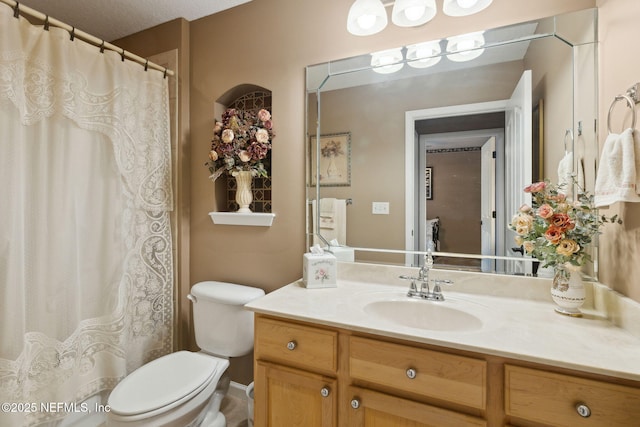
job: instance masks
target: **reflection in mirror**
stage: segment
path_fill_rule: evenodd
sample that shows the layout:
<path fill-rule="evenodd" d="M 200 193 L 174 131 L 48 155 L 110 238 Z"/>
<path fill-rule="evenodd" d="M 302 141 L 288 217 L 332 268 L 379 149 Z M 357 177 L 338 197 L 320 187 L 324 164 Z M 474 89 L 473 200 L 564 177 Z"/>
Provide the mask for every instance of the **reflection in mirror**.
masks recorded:
<path fill-rule="evenodd" d="M 395 49 L 402 59 L 383 59 L 378 55 L 365 55 L 307 67 L 307 126 L 309 138 L 308 170 L 309 232 L 314 241 L 325 244 L 332 240 L 356 249 L 356 261 L 417 265 L 430 244 L 436 252 L 435 265 L 475 270 L 527 274 L 532 272 L 532 263 L 510 262 L 523 256 L 514 249 L 513 235 L 506 225 L 525 199 L 522 189 L 533 180 L 548 178 L 557 182 L 557 166 L 565 151 L 575 153 L 574 170 L 581 169 L 586 187 L 592 190 L 597 152 L 594 125 L 596 106 L 594 25 L 596 9 L 475 33 L 468 42 L 456 37 Z M 328 180 L 326 168 L 336 160 L 348 161 L 349 185 L 337 185 Z M 349 144 L 341 144 L 341 158 L 333 159 L 339 151 L 326 149 L 333 135 L 349 135 Z M 568 129 L 576 138 L 564 144 Z"/>

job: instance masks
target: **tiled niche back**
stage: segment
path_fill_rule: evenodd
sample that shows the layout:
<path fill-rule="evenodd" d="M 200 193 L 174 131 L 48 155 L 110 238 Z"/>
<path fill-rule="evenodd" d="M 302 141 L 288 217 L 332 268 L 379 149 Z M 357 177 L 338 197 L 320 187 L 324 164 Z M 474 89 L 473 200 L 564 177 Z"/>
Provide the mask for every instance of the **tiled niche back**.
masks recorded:
<path fill-rule="evenodd" d="M 268 213 L 272 212 L 272 191 L 271 168 L 271 152 L 270 150 L 264 163 L 269 176 L 268 178 L 257 177 L 253 179 L 252 187 L 253 199 L 250 208 L 252 212 L 261 213 Z M 271 112 L 271 93 L 264 91 L 256 91 L 246 94 L 238 98 L 227 107 L 240 110 L 256 112 L 261 109 L 265 109 Z M 228 204 L 227 208 L 231 212 L 237 211 L 239 207 L 235 201 L 236 185 L 235 179 L 227 176 L 227 196 Z"/>

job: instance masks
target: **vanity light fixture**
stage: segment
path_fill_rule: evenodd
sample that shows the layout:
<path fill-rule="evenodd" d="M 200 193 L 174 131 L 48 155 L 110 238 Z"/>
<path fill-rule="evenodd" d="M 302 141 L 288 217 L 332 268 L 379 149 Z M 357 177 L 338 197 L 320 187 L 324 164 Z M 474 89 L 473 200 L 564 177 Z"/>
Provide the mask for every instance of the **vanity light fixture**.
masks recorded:
<path fill-rule="evenodd" d="M 402 27 L 412 27 L 422 25 L 434 18 L 437 12 L 435 0 L 396 0 L 393 6 L 392 13 L 392 22 L 396 25 Z"/>
<path fill-rule="evenodd" d="M 371 54 L 371 65 L 374 72 L 381 74 L 389 74 L 394 73 L 403 68 L 403 56 L 401 48 L 397 48 L 376 52 Z"/>
<path fill-rule="evenodd" d="M 446 15 L 458 17 L 471 15 L 479 12 L 485 9 L 491 4 L 493 0 L 444 0 L 443 11 Z"/>
<path fill-rule="evenodd" d="M 385 8 L 394 5 L 391 14 L 393 24 L 402 27 L 414 27 L 422 25 L 433 19 L 437 13 L 436 0 L 385 0 L 355 0 L 349 10 L 347 22 L 347 29 L 352 35 L 366 36 L 375 34 L 383 30 L 388 22 L 387 14 Z M 450 16 L 467 16 L 482 11 L 490 5 L 493 0 L 444 0 L 443 9 L 444 13 Z"/>
<path fill-rule="evenodd" d="M 480 31 L 463 35 L 451 37 L 447 39 L 447 46 L 446 50 L 448 59 L 455 62 L 463 62 L 472 60 L 478 58 L 484 51 L 485 40 L 483 35 L 484 31 Z"/>
<path fill-rule="evenodd" d="M 356 0 L 352 5 L 349 11 L 347 23 L 347 30 L 354 35 L 365 36 L 374 34 L 383 30 L 386 26 L 388 21 L 386 10 L 381 0 Z"/>
<path fill-rule="evenodd" d="M 408 65 L 414 68 L 427 68 L 436 65 L 441 59 L 440 52 L 441 54 L 440 40 L 436 40 L 407 46 L 407 52 L 406 57 Z"/>

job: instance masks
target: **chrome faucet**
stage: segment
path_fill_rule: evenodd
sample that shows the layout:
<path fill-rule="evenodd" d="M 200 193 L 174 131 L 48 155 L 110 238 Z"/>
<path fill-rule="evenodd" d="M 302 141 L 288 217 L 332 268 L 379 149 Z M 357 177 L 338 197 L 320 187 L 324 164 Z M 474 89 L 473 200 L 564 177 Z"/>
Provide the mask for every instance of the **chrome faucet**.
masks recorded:
<path fill-rule="evenodd" d="M 407 293 L 408 297 L 418 298 L 437 301 L 444 301 L 444 297 L 442 293 L 441 286 L 443 284 L 451 285 L 453 282 L 449 280 L 443 280 L 439 279 L 433 280 L 434 284 L 433 291 L 430 291 L 429 286 L 429 275 L 430 271 L 433 266 L 433 260 L 431 248 L 429 248 L 424 258 L 424 265 L 419 269 L 417 277 L 402 275 L 398 278 L 411 281 L 409 289 Z M 416 282 L 420 282 L 420 290 L 418 291 Z"/>

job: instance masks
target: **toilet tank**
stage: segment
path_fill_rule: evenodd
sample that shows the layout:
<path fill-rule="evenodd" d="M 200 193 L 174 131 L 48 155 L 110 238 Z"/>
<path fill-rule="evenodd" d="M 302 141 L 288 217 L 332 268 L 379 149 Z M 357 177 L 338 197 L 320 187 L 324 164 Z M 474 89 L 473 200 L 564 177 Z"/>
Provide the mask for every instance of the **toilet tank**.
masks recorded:
<path fill-rule="evenodd" d="M 254 330 L 254 319 L 253 312 L 244 309 L 244 305 L 264 295 L 264 291 L 258 288 L 242 285 L 213 281 L 206 281 L 195 284 L 191 289 L 190 299 L 193 303 L 193 314 L 196 343 L 201 350 L 214 355 L 225 357 L 238 357 L 250 353 L 253 348 Z"/>

